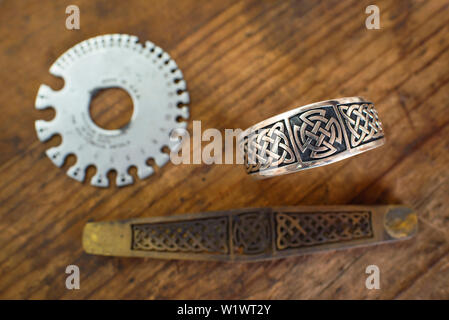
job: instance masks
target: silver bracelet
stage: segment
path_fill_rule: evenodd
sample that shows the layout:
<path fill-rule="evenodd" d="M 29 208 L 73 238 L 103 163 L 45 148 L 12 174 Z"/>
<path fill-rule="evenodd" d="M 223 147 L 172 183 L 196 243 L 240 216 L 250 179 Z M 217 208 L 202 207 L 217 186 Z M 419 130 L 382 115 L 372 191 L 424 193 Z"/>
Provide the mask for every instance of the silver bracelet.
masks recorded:
<path fill-rule="evenodd" d="M 244 162 L 248 174 L 260 177 L 267 177 L 285 174 L 333 163 L 380 146 L 385 143 L 383 129 L 373 104 L 360 97 L 351 97 L 319 102 L 303 106 L 267 119 L 243 131 L 239 138 L 239 143 L 244 155 Z"/>

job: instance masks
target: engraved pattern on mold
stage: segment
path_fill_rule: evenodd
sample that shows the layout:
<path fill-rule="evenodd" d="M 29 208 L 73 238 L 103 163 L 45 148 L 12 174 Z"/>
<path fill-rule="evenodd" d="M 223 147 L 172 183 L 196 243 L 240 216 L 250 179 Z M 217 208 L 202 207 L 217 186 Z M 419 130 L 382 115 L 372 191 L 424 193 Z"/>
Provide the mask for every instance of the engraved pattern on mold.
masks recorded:
<path fill-rule="evenodd" d="M 233 239 L 234 253 L 242 255 L 246 254 L 248 255 L 265 253 L 269 250 L 271 250 L 271 228 L 270 217 L 267 213 L 257 212 L 252 213 L 246 213 L 237 215 L 233 217 L 232 227 L 233 233 Z"/>
<path fill-rule="evenodd" d="M 229 252 L 228 245 L 228 221 L 227 217 L 221 217 L 210 219 L 203 219 L 188 221 L 151 224 L 140 224 L 132 225 L 132 250 L 138 250 L 164 252 L 209 253 L 214 253 L 221 254 Z"/>
<path fill-rule="evenodd" d="M 275 214 L 276 228 L 276 245 L 279 250 L 339 242 L 365 238 L 371 238 L 373 235 L 373 230 L 370 212 L 340 212 L 318 213 L 287 213 L 279 212 Z"/>

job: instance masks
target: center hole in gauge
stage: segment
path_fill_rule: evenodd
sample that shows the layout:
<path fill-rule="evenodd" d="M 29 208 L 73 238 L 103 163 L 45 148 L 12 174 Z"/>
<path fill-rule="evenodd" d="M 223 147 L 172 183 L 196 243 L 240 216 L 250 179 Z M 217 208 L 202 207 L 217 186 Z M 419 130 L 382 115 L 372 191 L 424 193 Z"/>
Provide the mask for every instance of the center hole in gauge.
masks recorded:
<path fill-rule="evenodd" d="M 90 103 L 89 112 L 91 118 L 96 125 L 107 130 L 114 130 L 123 128 L 130 123 L 134 108 L 131 96 L 124 90 L 120 88 L 107 88 L 96 90 L 92 95 Z"/>

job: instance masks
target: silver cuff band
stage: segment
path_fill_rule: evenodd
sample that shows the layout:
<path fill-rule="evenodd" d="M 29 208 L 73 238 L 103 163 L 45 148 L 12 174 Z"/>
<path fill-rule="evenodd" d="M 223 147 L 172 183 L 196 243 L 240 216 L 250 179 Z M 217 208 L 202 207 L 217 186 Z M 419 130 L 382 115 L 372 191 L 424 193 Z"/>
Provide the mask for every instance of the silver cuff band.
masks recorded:
<path fill-rule="evenodd" d="M 360 97 L 344 98 L 324 101 L 302 106 L 263 121 L 245 130 L 239 137 L 239 142 L 244 154 L 244 161 L 248 174 L 264 177 L 280 175 L 329 164 L 383 145 L 385 140 L 381 123 L 373 104 Z"/>

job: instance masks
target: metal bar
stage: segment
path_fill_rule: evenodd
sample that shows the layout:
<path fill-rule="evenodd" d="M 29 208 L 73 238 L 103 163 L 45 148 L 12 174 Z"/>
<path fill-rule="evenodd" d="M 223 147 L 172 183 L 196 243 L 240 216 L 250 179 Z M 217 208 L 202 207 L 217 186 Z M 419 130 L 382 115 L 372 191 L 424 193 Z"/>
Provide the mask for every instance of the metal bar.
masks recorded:
<path fill-rule="evenodd" d="M 300 255 L 325 250 L 332 250 L 369 245 L 407 239 L 414 236 L 417 231 L 417 216 L 411 209 L 403 206 L 301 206 L 297 207 L 255 208 L 160 217 L 135 219 L 120 221 L 89 223 L 85 226 L 83 236 L 83 246 L 86 253 L 110 256 L 137 257 L 148 257 L 164 259 L 211 260 L 230 261 L 258 261 Z"/>

